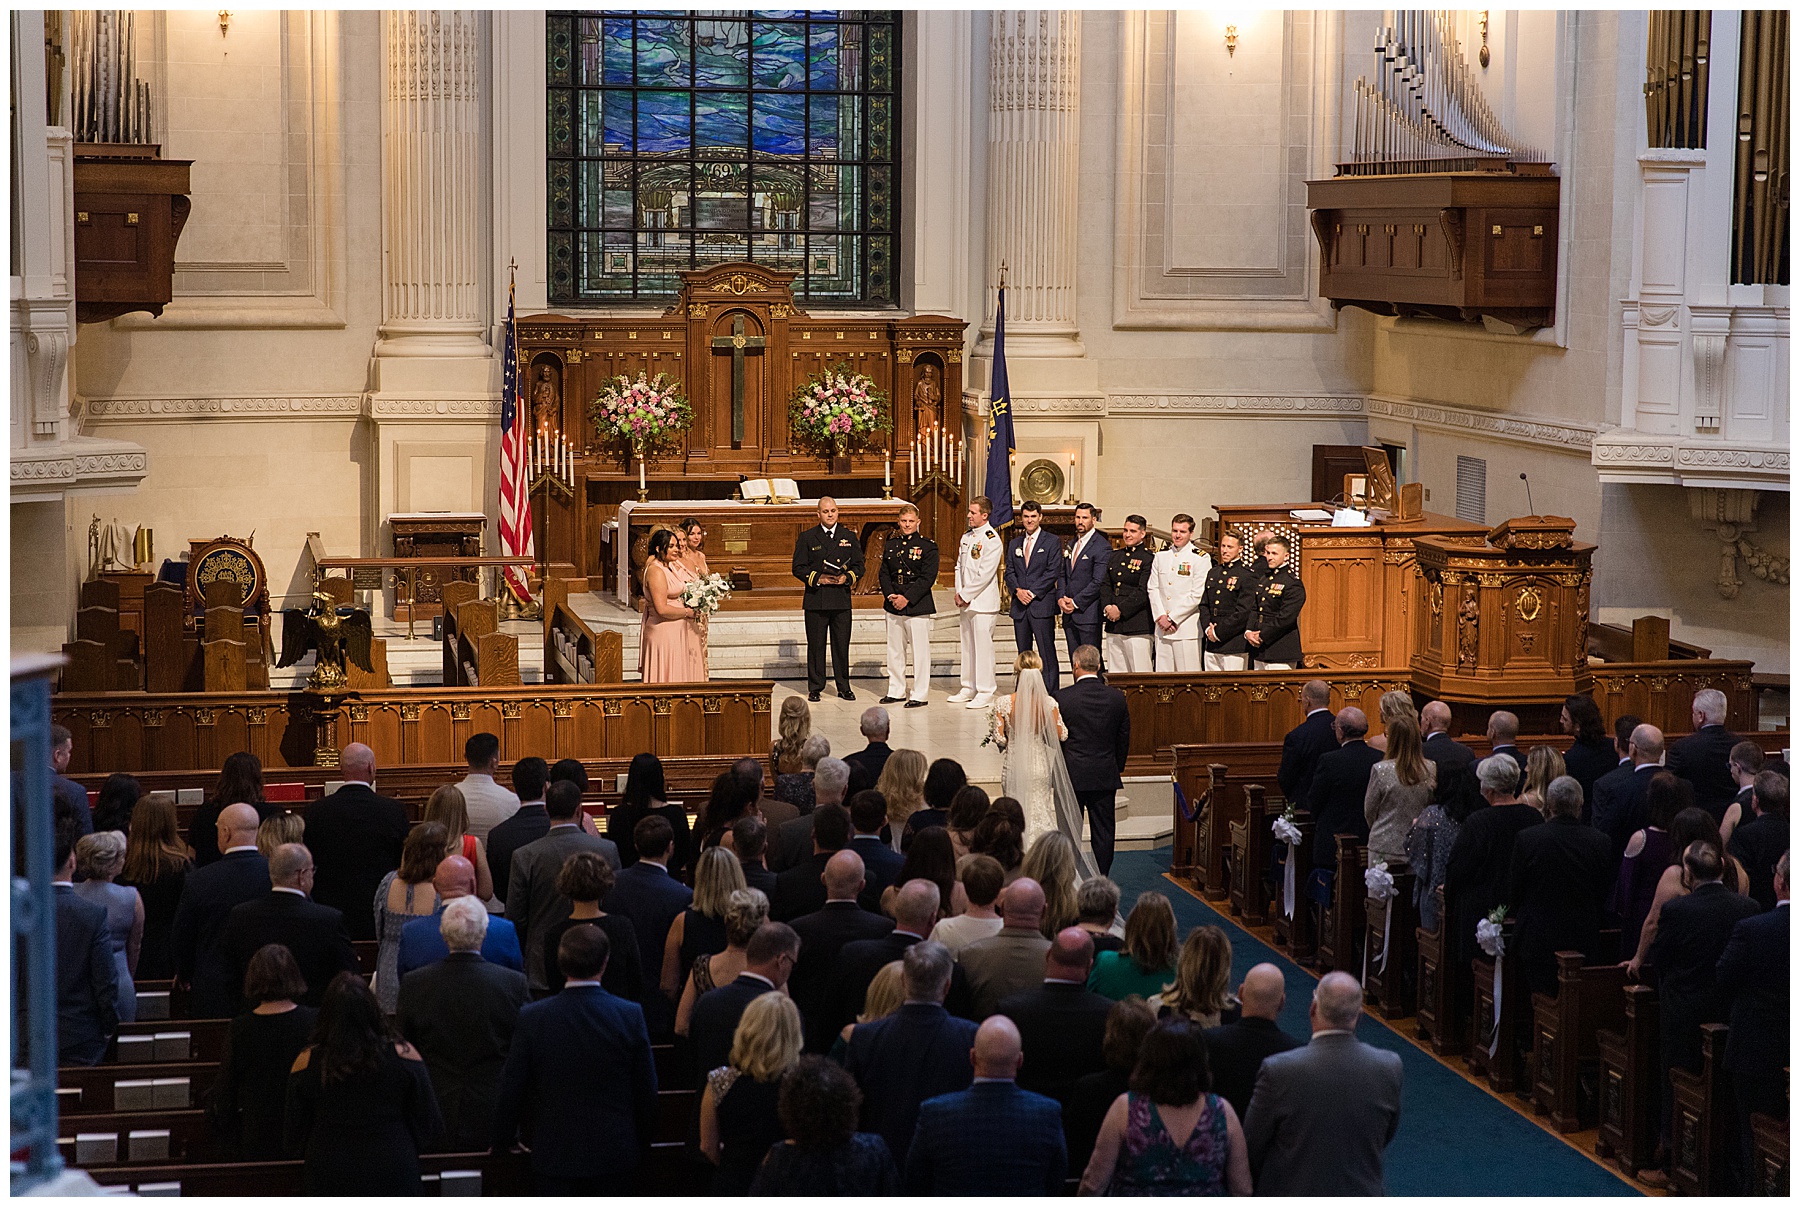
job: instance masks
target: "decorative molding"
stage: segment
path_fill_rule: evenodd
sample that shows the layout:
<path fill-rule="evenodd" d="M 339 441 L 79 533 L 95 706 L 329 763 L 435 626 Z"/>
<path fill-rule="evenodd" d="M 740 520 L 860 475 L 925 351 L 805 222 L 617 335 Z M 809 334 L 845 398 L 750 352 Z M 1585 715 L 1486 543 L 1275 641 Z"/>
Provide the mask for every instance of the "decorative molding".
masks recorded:
<path fill-rule="evenodd" d="M 72 492 L 135 487 L 148 473 L 148 453 L 142 446 L 124 440 L 79 438 L 12 450 L 10 467 L 11 497 L 15 502 L 36 498 L 53 499 Z"/>
<path fill-rule="evenodd" d="M 1424 403 L 1370 395 L 1364 400 L 1368 416 L 1394 419 L 1427 428 L 1460 433 L 1472 433 L 1495 439 L 1573 452 L 1586 452 L 1595 445 L 1596 429 L 1583 425 L 1542 417 L 1509 415 L 1438 403 Z"/>
<path fill-rule="evenodd" d="M 95 423 L 175 421 L 186 422 L 198 419 L 220 419 L 235 420 L 334 417 L 358 418 L 364 411 L 363 395 L 323 395 L 318 396 L 195 398 L 92 398 L 87 401 L 87 416 Z"/>
<path fill-rule="evenodd" d="M 369 415 L 375 419 L 391 418 L 400 419 L 451 416 L 498 420 L 501 410 L 500 398 L 454 399 L 411 399 L 377 396 L 370 398 Z"/>
<path fill-rule="evenodd" d="M 1791 456 L 1785 447 L 1724 440 L 1704 435 L 1674 436 L 1617 428 L 1595 437 L 1590 456 L 1602 482 L 1657 483 L 1698 487 L 1789 489 Z"/>
<path fill-rule="evenodd" d="M 1109 394 L 1106 400 L 1106 414 L 1113 415 L 1172 414 L 1229 416 L 1250 414 L 1261 418 L 1361 417 L 1365 412 L 1365 399 L 1355 395 L 1286 396 L 1276 395 Z"/>
<path fill-rule="evenodd" d="M 1012 400 L 1014 416 L 1032 415 L 1036 414 L 1064 416 L 1068 415 L 1103 416 L 1108 413 L 1108 399 L 1103 396 L 1022 397 L 1015 395 Z"/>

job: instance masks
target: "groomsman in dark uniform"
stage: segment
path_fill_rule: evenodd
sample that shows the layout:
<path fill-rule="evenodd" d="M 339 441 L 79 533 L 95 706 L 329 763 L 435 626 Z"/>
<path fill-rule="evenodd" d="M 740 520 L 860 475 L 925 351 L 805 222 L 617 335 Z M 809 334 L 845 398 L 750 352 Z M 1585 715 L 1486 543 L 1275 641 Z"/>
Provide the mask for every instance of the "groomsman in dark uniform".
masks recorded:
<path fill-rule="evenodd" d="M 1092 504 L 1084 502 L 1076 505 L 1074 516 L 1077 535 L 1066 554 L 1064 594 L 1057 602 L 1063 617 L 1063 627 L 1072 662 L 1074 650 L 1086 644 L 1098 649 L 1101 643 L 1102 619 L 1099 599 L 1112 551 L 1110 540 L 1097 530 L 1098 515 Z"/>
<path fill-rule="evenodd" d="M 1253 579 L 1242 561 L 1242 540 L 1236 533 L 1222 532 L 1218 539 L 1218 555 L 1208 574 L 1199 609 L 1200 628 L 1203 648 L 1203 671 L 1241 671 L 1247 668 L 1247 647 L 1244 636 L 1249 611 L 1254 601 Z"/>
<path fill-rule="evenodd" d="M 1145 673 L 1152 670 L 1152 634 L 1154 621 L 1150 613 L 1148 584 L 1154 558 L 1144 543 L 1148 525 L 1143 516 L 1134 514 L 1127 517 L 1122 527 L 1123 546 L 1112 551 L 1099 599 L 1107 633 L 1105 662 L 1109 671 Z"/>
<path fill-rule="evenodd" d="M 910 646 L 914 679 L 913 694 L 906 708 L 926 705 L 930 679 L 930 618 L 936 613 L 932 591 L 939 568 L 939 551 L 935 542 L 919 533 L 920 517 L 916 508 L 908 503 L 900 509 L 898 534 L 888 537 L 877 574 L 886 615 L 889 686 L 881 704 L 897 703 L 906 698 L 906 655 Z"/>
<path fill-rule="evenodd" d="M 805 584 L 803 605 L 807 638 L 809 701 L 818 702 L 825 683 L 825 642 L 829 632 L 836 683 L 840 699 L 855 700 L 849 681 L 849 652 L 851 632 L 851 590 L 864 573 L 864 561 L 860 542 L 848 528 L 838 523 L 838 509 L 835 499 L 823 496 L 818 503 L 819 524 L 802 532 L 797 538 L 791 573 Z"/>
<path fill-rule="evenodd" d="M 1269 571 L 1259 580 L 1255 605 L 1249 618 L 1245 638 L 1258 669 L 1292 670 L 1300 665 L 1302 655 L 1298 624 L 1300 613 L 1305 601 L 1304 588 L 1288 566 L 1290 548 L 1285 538 L 1276 535 L 1265 544 L 1264 555 Z"/>
<path fill-rule="evenodd" d="M 1017 647 L 1021 653 L 1034 647 L 1044 662 L 1043 675 L 1047 690 L 1054 695 L 1059 686 L 1058 659 L 1054 637 L 1058 598 L 1064 595 L 1065 565 L 1060 537 L 1041 528 L 1041 506 L 1034 500 L 1026 500 L 1019 509 L 1022 530 L 1013 536 L 1007 552 L 1006 574 L 1012 593 L 1011 616 L 1014 622 Z"/>

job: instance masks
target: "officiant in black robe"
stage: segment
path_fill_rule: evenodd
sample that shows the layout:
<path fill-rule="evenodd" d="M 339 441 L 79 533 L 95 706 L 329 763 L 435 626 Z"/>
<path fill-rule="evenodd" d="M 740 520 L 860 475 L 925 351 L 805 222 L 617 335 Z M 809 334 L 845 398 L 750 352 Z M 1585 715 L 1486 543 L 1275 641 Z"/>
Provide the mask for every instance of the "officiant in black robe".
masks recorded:
<path fill-rule="evenodd" d="M 792 573 L 805 584 L 803 604 L 808 649 L 808 700 L 819 701 L 826 679 L 825 642 L 829 633 L 835 681 L 840 699 L 854 700 L 849 677 L 849 653 L 851 633 L 851 591 L 864 573 L 863 551 L 856 535 L 838 521 L 838 508 L 834 498 L 821 497 L 818 507 L 820 524 L 799 533 L 793 557 Z"/>

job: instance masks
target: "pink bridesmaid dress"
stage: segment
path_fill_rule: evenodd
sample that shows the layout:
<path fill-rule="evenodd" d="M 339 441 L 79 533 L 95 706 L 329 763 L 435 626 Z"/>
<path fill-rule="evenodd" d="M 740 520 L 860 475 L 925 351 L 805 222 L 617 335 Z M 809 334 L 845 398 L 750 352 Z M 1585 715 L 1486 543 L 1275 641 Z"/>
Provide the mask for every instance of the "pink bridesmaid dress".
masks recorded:
<path fill-rule="evenodd" d="M 640 672 L 645 683 L 705 682 L 707 676 L 699 622 L 683 615 L 685 608 L 680 599 L 683 588 L 696 577 L 681 561 L 660 563 L 645 568 L 645 606 L 640 645 Z M 652 593 L 660 581 L 663 594 L 660 610 Z"/>

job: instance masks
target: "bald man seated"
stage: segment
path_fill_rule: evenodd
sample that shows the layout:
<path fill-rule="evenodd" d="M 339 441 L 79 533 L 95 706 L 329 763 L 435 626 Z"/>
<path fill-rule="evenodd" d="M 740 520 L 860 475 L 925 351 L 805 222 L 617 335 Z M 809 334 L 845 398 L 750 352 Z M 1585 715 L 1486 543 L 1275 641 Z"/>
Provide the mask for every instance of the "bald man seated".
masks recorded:
<path fill-rule="evenodd" d="M 1227 1099 L 1241 1120 L 1248 1107 L 1258 1074 L 1266 1057 L 1301 1046 L 1299 1041 L 1282 1030 L 1276 1022 L 1285 1005 L 1285 979 L 1279 967 L 1264 962 L 1249 969 L 1239 990 L 1242 1014 L 1237 1021 L 1207 1029 L 1203 1034 L 1211 1064 L 1214 1092 Z"/>
<path fill-rule="evenodd" d="M 1054 1100 L 1022 1089 L 1015 1082 L 1024 1057 L 1019 1030 L 1006 1015 L 994 1015 L 979 1025 L 969 1056 L 975 1079 L 968 1089 L 927 1099 L 920 1107 L 917 1126 L 904 1162 L 903 1192 L 909 1195 L 948 1196 L 981 1196 L 1062 1195 L 1068 1168 L 1060 1105 Z"/>
<path fill-rule="evenodd" d="M 313 900 L 341 911 L 352 940 L 373 940 L 378 937 L 371 903 L 385 874 L 398 869 L 410 822 L 404 804 L 375 792 L 376 760 L 373 749 L 362 743 L 352 743 L 341 751 L 342 786 L 329 795 L 306 806 L 305 842 L 316 864 Z"/>
<path fill-rule="evenodd" d="M 304 1005 L 319 1007 L 331 980 L 340 972 L 357 972 L 358 962 L 340 910 L 311 901 L 308 895 L 315 881 L 314 860 L 307 846 L 292 842 L 276 847 L 268 861 L 269 893 L 236 906 L 230 913 L 223 942 L 232 977 L 237 1012 L 259 1003 L 243 1001 L 241 991 L 251 958 L 266 944 L 280 944 L 288 949 L 307 985 L 305 995 L 294 999 Z"/>
<path fill-rule="evenodd" d="M 234 802 L 219 812 L 215 828 L 220 859 L 188 873 L 172 924 L 171 939 L 176 983 L 190 987 L 189 1016 L 197 1018 L 232 1017 L 241 989 L 241 977 L 235 977 L 225 954 L 224 935 L 233 908 L 263 896 L 270 891 L 269 864 L 255 845 L 260 818 L 255 806 Z"/>

